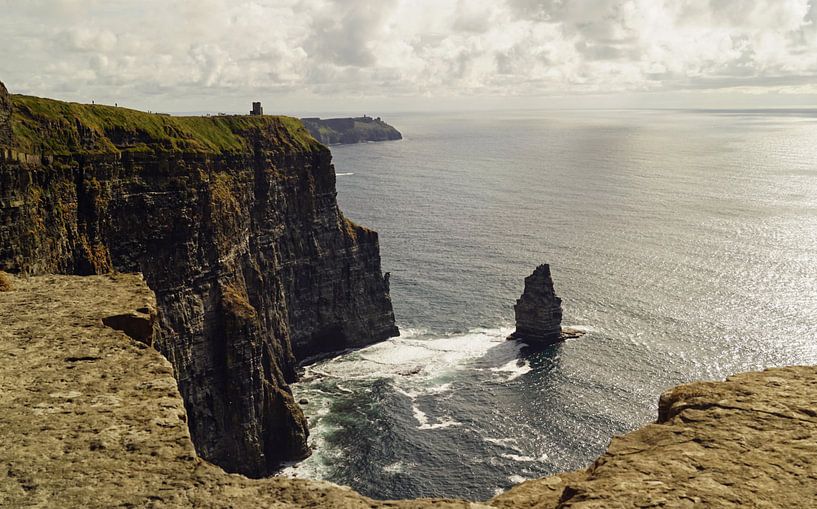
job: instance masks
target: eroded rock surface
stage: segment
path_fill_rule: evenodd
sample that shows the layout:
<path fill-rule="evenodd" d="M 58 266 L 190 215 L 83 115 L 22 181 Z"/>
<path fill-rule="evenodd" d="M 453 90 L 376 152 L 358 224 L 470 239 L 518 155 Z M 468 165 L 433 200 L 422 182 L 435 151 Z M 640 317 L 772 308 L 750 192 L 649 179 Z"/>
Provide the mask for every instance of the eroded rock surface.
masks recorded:
<path fill-rule="evenodd" d="M 389 502 L 375 501 L 330 483 L 279 478 L 255 479 L 228 473 L 198 458 L 187 429 L 187 414 L 169 362 L 153 349 L 101 323 L 101 318 L 155 304 L 153 295 L 139 275 L 108 276 L 46 276 L 15 279 L 13 291 L 0 293 L 0 490 L 0 507 L 51 507 L 212 508 L 405 508 L 476 509 L 480 505 L 448 500 Z"/>
<path fill-rule="evenodd" d="M 270 116 L 172 117 L 101 105 L 86 105 L 12 95 L 14 135 L 0 141 L 0 270 L 24 273 L 102 274 L 113 271 L 141 272 L 156 294 L 160 332 L 152 344 L 171 361 L 187 406 L 192 437 L 200 454 L 232 471 L 260 477 L 272 471 L 283 461 L 307 456 L 307 423 L 288 386 L 295 378 L 295 363 L 307 355 L 369 344 L 397 334 L 390 298 L 381 270 L 377 233 L 348 221 L 337 208 L 334 171 L 329 150 L 311 137 L 296 119 Z M 0 122 L 7 113 L 8 95 L 0 94 Z"/>
<path fill-rule="evenodd" d="M 492 504 L 501 507 L 569 508 L 696 507 L 815 507 L 817 503 L 817 367 L 787 367 L 732 376 L 725 382 L 702 382 L 679 386 L 664 393 L 660 398 L 658 422 L 612 440 L 608 450 L 588 470 L 524 483 L 493 499 Z"/>

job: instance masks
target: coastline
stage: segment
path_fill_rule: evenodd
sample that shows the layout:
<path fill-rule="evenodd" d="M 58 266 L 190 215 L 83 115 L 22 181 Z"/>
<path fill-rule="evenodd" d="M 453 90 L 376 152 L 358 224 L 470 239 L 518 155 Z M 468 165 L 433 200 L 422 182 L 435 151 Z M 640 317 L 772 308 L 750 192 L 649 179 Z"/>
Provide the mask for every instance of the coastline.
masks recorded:
<path fill-rule="evenodd" d="M 553 507 L 628 507 L 659 503 L 672 507 L 704 503 L 710 508 L 740 505 L 793 506 L 817 499 L 813 457 L 817 449 L 817 411 L 812 407 L 817 394 L 817 366 L 786 367 L 735 375 L 722 382 L 698 382 L 675 387 L 661 395 L 657 422 L 612 440 L 608 450 L 585 471 L 565 473 L 521 484 L 490 500 L 479 502 L 445 499 L 375 501 L 332 483 L 276 477 L 255 480 L 225 472 L 196 456 L 187 427 L 187 416 L 169 363 L 154 349 L 102 324 L 103 318 L 153 304 L 155 299 L 139 275 L 11 277 L 12 289 L 1 293 L 0 364 L 2 439 L 8 446 L 0 454 L 0 461 L 13 467 L 0 480 L 0 504 L 14 506 L 51 504 L 94 507 L 128 503 L 135 507 L 150 507 L 160 502 L 164 507 L 217 506 L 246 503 L 258 507 L 302 507 L 313 503 L 328 507 L 546 508 Z"/>

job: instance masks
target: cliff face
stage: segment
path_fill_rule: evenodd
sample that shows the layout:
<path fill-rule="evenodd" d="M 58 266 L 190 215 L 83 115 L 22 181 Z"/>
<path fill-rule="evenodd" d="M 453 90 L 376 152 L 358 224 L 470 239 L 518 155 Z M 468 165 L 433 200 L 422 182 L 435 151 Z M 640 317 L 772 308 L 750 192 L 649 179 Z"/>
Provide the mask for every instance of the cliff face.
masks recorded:
<path fill-rule="evenodd" d="M 11 113 L 12 109 L 11 104 L 11 99 L 3 83 L 0 81 L 0 147 L 10 145 L 11 141 Z"/>
<path fill-rule="evenodd" d="M 658 422 L 613 440 L 607 452 L 588 469 L 525 482 L 483 504 L 452 500 L 375 501 L 329 483 L 273 477 L 258 480 L 230 474 L 196 458 L 186 423 L 188 418 L 168 361 L 146 345 L 102 324 L 108 316 L 120 316 L 153 304 L 153 296 L 138 275 L 50 276 L 11 279 L 11 291 L 0 291 L 0 444 L 0 507 L 216 507 L 299 508 L 305 507 L 478 509 L 490 507 L 511 509 L 673 507 L 814 507 L 817 495 L 817 367 L 792 367 L 737 375 L 724 382 L 691 383 L 666 391 L 660 400 Z"/>
<path fill-rule="evenodd" d="M 301 119 L 304 125 L 311 135 L 321 142 L 328 145 L 337 144 L 352 144 L 362 142 L 396 140 L 403 139 L 401 134 L 397 129 L 378 118 L 364 117 L 353 118 L 335 118 L 331 119 L 309 118 Z"/>
<path fill-rule="evenodd" d="M 178 392 L 171 364 L 156 351 L 101 323 L 106 317 L 126 314 L 155 302 L 152 294 L 137 274 L 109 276 L 44 276 L 13 280 L 14 291 L 0 292 L 0 444 L 0 507 L 73 508 L 244 508 L 294 509 L 308 507 L 360 509 L 391 508 L 477 509 L 478 505 L 455 501 L 378 502 L 329 483 L 275 477 L 255 479 L 232 475 L 196 457 L 186 422 L 188 414 Z"/>
<path fill-rule="evenodd" d="M 79 105 L 13 95 L 13 139 L 6 141 L 0 171 L 0 268 L 13 272 L 91 274 L 140 271 L 156 295 L 161 332 L 153 344 L 171 361 L 188 411 L 190 431 L 199 454 L 229 470 L 256 476 L 267 474 L 282 461 L 306 456 L 307 425 L 286 384 L 295 380 L 295 361 L 309 354 L 368 344 L 397 334 L 387 287 L 381 274 L 377 234 L 345 219 L 338 209 L 330 152 L 307 134 L 296 120 L 283 117 L 169 117 L 104 106 Z"/>

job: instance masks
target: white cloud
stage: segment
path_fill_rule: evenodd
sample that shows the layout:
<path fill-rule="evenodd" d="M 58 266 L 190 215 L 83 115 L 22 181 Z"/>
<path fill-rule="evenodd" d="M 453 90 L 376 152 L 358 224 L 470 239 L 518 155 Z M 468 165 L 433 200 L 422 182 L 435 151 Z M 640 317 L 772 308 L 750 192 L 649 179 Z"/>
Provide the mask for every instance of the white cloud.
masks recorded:
<path fill-rule="evenodd" d="M 29 0 L 0 0 L 0 47 L 4 48 L 0 77 L 12 90 L 79 100 L 127 98 L 137 105 L 215 110 L 243 103 L 247 96 L 275 98 L 293 109 L 364 97 L 391 97 L 403 105 L 414 98 L 579 96 L 584 94 L 663 93 L 697 90 L 764 91 L 777 96 L 814 90 L 808 81 L 817 78 L 817 8 L 807 0 L 423 0 Z"/>

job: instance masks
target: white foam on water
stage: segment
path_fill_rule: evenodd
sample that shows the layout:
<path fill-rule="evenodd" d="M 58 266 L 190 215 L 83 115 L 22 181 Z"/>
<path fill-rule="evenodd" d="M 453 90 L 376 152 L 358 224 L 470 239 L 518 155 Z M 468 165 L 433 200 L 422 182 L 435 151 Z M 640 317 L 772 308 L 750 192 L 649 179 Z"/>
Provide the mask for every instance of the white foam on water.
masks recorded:
<path fill-rule="evenodd" d="M 515 461 L 520 462 L 534 462 L 539 461 L 535 457 L 521 455 L 502 453 L 504 454 L 500 454 L 501 457 Z"/>
<path fill-rule="evenodd" d="M 337 175 L 335 176 L 351 176 L 355 174 L 354 172 L 342 172 L 344 173 L 339 172 L 335 174 Z"/>
<path fill-rule="evenodd" d="M 483 356 L 489 349 L 505 344 L 505 339 L 511 329 L 499 328 L 497 329 L 477 329 L 464 334 L 431 338 L 422 338 L 426 331 L 419 330 L 409 331 L 403 336 L 370 346 L 366 348 L 324 361 L 306 367 L 303 379 L 310 381 L 317 377 L 328 377 L 346 380 L 371 380 L 387 378 L 397 381 L 396 385 L 407 385 L 399 382 L 400 378 L 412 379 L 411 386 L 422 385 L 438 380 L 433 386 L 448 387 L 445 377 L 467 367 L 468 362 Z M 448 390 L 428 388 L 423 393 L 429 390 Z"/>
<path fill-rule="evenodd" d="M 413 415 L 415 419 L 419 424 L 421 428 L 428 425 L 428 421 L 427 414 L 421 410 L 416 405 L 412 405 L 412 409 Z"/>
<path fill-rule="evenodd" d="M 512 475 L 508 477 L 509 481 L 514 484 L 519 484 L 527 480 L 525 477 L 518 475 Z"/>
<path fill-rule="evenodd" d="M 437 422 L 433 423 L 429 423 L 429 420 L 427 414 L 421 410 L 418 406 L 413 404 L 412 407 L 412 412 L 415 419 L 419 423 L 418 430 L 430 430 L 447 428 L 449 427 L 462 425 L 462 423 L 451 419 L 441 419 Z"/>
<path fill-rule="evenodd" d="M 482 358 L 491 350 L 491 361 L 504 364 L 495 370 L 514 378 L 531 369 L 525 364 L 517 366 L 517 359 L 521 346 L 505 340 L 513 329 L 507 328 L 490 329 L 475 329 L 465 333 L 443 336 L 432 336 L 424 329 L 405 329 L 402 336 L 336 357 L 320 361 L 305 367 L 301 382 L 292 385 L 297 399 L 305 396 L 310 402 L 302 407 L 310 423 L 310 444 L 314 453 L 301 463 L 287 467 L 281 473 L 285 476 L 316 479 L 325 479 L 331 472 L 332 464 L 343 457 L 344 451 L 328 445 L 324 438 L 335 429 L 326 424 L 325 418 L 330 411 L 333 399 L 340 393 L 351 394 L 369 389 L 365 381 L 390 380 L 395 391 L 411 400 L 413 416 L 419 430 L 435 430 L 464 425 L 446 415 L 431 418 L 418 406 L 417 397 L 444 394 L 452 390 L 451 376 L 465 369 L 486 369 L 473 366 L 473 361 Z"/>
<path fill-rule="evenodd" d="M 427 424 L 419 426 L 418 429 L 423 430 L 427 430 L 442 429 L 455 426 L 460 426 L 463 424 L 457 421 L 451 420 L 443 420 L 433 424 Z"/>
<path fill-rule="evenodd" d="M 499 367 L 489 368 L 491 371 L 501 373 L 511 373 L 504 381 L 511 381 L 531 371 L 532 369 L 528 361 L 521 361 L 514 359 Z"/>
<path fill-rule="evenodd" d="M 328 425 L 321 417 L 325 416 L 329 411 L 330 402 L 327 398 L 319 402 L 310 400 L 310 405 L 319 405 L 319 409 L 315 412 L 315 416 L 310 418 L 310 436 L 309 445 L 314 453 L 308 458 L 300 462 L 287 464 L 278 474 L 285 477 L 311 479 L 325 479 L 331 472 L 332 465 L 342 456 L 342 451 L 335 451 L 331 448 L 326 446 L 325 437 L 337 428 Z"/>
<path fill-rule="evenodd" d="M 392 474 L 404 473 L 407 465 L 401 461 L 397 461 L 383 467 L 382 469 L 385 473 Z"/>
<path fill-rule="evenodd" d="M 518 443 L 518 440 L 514 438 L 501 438 L 481 437 L 484 441 L 505 447 L 510 448 L 514 450 L 519 450 L 514 444 Z"/>

